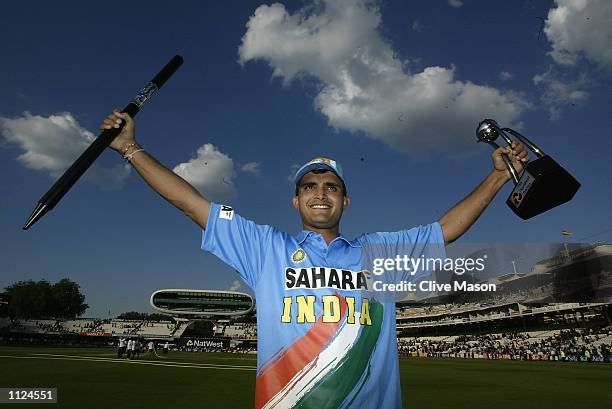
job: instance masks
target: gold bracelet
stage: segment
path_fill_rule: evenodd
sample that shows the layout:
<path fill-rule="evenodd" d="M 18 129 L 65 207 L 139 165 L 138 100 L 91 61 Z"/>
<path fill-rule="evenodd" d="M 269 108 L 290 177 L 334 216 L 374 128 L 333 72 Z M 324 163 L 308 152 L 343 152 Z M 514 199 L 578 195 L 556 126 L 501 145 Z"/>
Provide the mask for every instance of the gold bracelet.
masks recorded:
<path fill-rule="evenodd" d="M 142 148 L 138 148 L 140 149 L 135 150 L 129 154 L 124 157 L 127 162 L 131 164 L 132 159 L 134 154 L 140 152 L 144 151 L 144 149 Z"/>
<path fill-rule="evenodd" d="M 134 142 L 127 145 L 122 151 L 122 155 L 125 159 L 125 157 L 127 153 L 130 148 L 135 146 L 138 145 Z"/>

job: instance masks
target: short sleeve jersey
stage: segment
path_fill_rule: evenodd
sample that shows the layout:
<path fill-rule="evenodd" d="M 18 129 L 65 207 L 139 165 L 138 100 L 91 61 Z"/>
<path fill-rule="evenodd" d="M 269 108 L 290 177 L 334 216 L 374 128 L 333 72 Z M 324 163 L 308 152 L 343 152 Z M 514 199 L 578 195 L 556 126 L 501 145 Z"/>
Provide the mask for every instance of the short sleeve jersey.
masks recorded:
<path fill-rule="evenodd" d="M 378 297 L 368 287 L 368 272 L 361 266 L 363 246 L 383 244 L 390 257 L 401 246 L 412 245 L 412 257 L 418 257 L 424 252 L 437 251 L 436 257 L 444 257 L 444 240 L 440 225 L 436 223 L 402 231 L 365 234 L 351 241 L 340 235 L 328 245 L 320 234 L 305 230 L 293 236 L 267 225 L 259 225 L 238 215 L 231 207 L 212 203 L 206 228 L 203 233 L 202 248 L 214 254 L 237 271 L 243 280 L 253 289 L 257 305 L 258 352 L 257 364 L 255 408 L 375 408 L 402 408 L 397 348 L 395 303 Z"/>

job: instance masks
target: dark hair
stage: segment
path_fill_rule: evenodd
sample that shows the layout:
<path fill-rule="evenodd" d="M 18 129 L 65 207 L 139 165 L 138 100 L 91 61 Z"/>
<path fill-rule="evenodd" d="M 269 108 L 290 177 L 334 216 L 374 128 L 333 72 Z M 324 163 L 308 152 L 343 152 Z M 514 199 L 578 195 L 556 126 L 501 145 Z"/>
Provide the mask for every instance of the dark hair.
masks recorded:
<path fill-rule="evenodd" d="M 330 170 L 324 169 L 317 169 L 310 171 L 313 173 L 317 174 L 321 174 L 327 172 L 331 172 Z M 346 186 L 344 182 L 340 177 L 339 179 L 341 180 L 343 197 L 344 196 L 348 196 Z M 295 196 L 299 196 L 299 187 L 301 180 L 301 179 L 296 183 L 295 190 Z M 333 172 L 332 172 L 332 173 L 336 174 Z"/>

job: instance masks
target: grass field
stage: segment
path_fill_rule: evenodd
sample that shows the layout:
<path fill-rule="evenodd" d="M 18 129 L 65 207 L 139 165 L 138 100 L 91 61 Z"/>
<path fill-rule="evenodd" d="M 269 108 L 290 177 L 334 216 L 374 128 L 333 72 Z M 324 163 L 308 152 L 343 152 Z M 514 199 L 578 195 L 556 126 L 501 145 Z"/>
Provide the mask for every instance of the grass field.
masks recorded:
<path fill-rule="evenodd" d="M 254 355 L 240 355 L 216 353 L 189 353 L 173 352 L 161 357 L 142 355 L 139 361 L 117 360 L 115 350 L 74 348 L 0 347 L 0 387 L 58 387 L 58 403 L 55 407 L 72 408 L 251 408 L 254 394 L 256 359 Z M 405 407 L 412 409 L 460 408 L 536 408 L 540 409 L 591 408 L 612 408 L 612 365 L 544 362 L 524 362 L 414 358 L 400 360 L 401 380 Z M 34 405 L 20 404 L 19 409 Z M 0 405 L 1 409 L 10 405 Z"/>

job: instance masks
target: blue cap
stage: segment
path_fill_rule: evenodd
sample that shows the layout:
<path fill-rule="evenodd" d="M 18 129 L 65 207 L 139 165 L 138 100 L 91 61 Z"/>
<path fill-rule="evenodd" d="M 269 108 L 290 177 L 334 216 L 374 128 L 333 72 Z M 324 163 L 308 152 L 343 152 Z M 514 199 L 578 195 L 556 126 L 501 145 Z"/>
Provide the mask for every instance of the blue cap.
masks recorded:
<path fill-rule="evenodd" d="M 305 174 L 314 170 L 328 170 L 334 173 L 345 184 L 341 165 L 337 162 L 331 159 L 323 157 L 318 157 L 309 161 L 299 168 L 295 175 L 294 180 L 295 184 L 297 185 Z"/>

